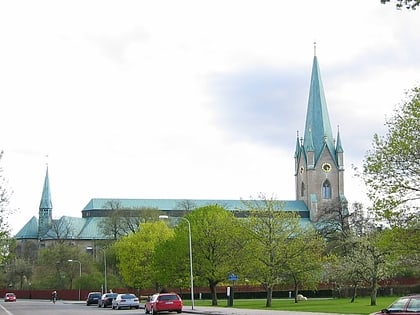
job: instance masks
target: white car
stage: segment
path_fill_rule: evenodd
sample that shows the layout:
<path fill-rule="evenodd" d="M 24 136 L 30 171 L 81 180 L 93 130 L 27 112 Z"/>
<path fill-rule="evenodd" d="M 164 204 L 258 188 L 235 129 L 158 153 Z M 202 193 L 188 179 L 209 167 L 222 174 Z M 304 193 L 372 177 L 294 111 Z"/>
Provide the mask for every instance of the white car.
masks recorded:
<path fill-rule="evenodd" d="M 112 301 L 112 309 L 118 309 L 118 310 L 122 308 L 130 308 L 128 309 L 134 308 L 139 309 L 140 305 L 139 304 L 139 298 L 134 294 L 128 293 L 124 293 L 126 294 L 118 294 L 116 298 Z"/>

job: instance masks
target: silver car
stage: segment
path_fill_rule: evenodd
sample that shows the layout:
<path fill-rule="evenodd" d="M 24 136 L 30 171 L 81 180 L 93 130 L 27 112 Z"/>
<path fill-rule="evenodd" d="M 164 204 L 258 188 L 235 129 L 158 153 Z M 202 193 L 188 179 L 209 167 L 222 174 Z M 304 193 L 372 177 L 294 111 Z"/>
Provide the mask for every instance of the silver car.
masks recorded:
<path fill-rule="evenodd" d="M 112 309 L 130 308 L 128 309 L 134 308 L 139 309 L 140 305 L 139 304 L 139 298 L 134 294 L 128 293 L 124 293 L 126 294 L 118 294 L 116 298 L 112 301 Z"/>

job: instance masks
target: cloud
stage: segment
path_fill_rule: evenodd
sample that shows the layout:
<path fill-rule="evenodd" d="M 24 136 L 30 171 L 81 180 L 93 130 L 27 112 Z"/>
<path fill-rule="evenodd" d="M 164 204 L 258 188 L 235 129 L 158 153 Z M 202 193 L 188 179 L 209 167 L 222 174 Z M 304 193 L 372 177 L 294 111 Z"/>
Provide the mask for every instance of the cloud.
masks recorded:
<path fill-rule="evenodd" d="M 310 70 L 301 68 L 279 68 L 255 67 L 235 72 L 214 74 L 210 79 L 210 94 L 214 95 L 214 108 L 216 112 L 216 122 L 222 129 L 227 130 L 236 141 L 249 141 L 261 143 L 274 147 L 279 146 L 290 149 L 294 144 L 296 137 L 296 131 L 303 128 L 306 108 L 309 90 Z"/>

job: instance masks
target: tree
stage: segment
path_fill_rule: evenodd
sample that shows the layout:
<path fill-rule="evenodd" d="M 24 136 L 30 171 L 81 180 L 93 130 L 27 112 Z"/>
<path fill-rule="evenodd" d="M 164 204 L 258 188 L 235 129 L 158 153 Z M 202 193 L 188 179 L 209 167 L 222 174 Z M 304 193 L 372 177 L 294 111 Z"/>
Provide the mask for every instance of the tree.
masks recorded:
<path fill-rule="evenodd" d="M 158 222 L 143 223 L 141 229 L 137 232 L 124 237 L 117 241 L 114 246 L 118 262 L 117 265 L 121 275 L 126 283 L 133 288 L 146 288 L 155 286 L 155 272 L 157 272 L 153 267 L 153 257 L 156 246 L 161 243 L 173 237 L 173 230 L 168 227 L 165 222 L 157 221 Z"/>
<path fill-rule="evenodd" d="M 367 186 L 368 196 L 373 204 L 373 208 L 380 218 L 388 221 L 392 225 L 399 225 L 407 223 L 413 218 L 418 217 L 420 210 L 419 206 L 420 194 L 420 154 L 420 87 L 412 89 L 408 94 L 407 98 L 400 107 L 396 109 L 393 117 L 387 121 L 388 131 L 385 137 L 374 134 L 373 149 L 368 152 L 363 163 L 363 172 L 362 177 Z"/>
<path fill-rule="evenodd" d="M 415 10 L 420 4 L 420 0 L 395 0 L 397 9 L 401 9 L 405 8 L 409 10 Z M 382 5 L 383 4 L 386 4 L 387 2 L 391 2 L 391 0 L 381 0 Z"/>
<path fill-rule="evenodd" d="M 160 269 L 164 268 L 165 272 L 160 272 L 159 278 L 161 282 L 172 287 L 177 286 L 183 288 L 188 287 L 190 280 L 189 246 L 188 239 L 189 235 L 188 222 L 191 228 L 194 285 L 208 285 L 211 293 L 212 305 L 216 307 L 218 303 L 216 288 L 219 283 L 226 281 L 230 273 L 240 273 L 245 262 L 244 257 L 245 250 L 243 233 L 236 217 L 229 211 L 219 205 L 215 204 L 197 208 L 184 217 L 177 220 L 178 224 L 175 228 L 175 236 L 156 250 L 156 264 Z M 171 258 L 168 262 L 168 252 L 172 253 Z"/>
<path fill-rule="evenodd" d="M 284 211 L 284 202 L 260 196 L 260 200 L 243 201 L 246 208 L 250 211 L 250 215 L 244 222 L 250 236 L 247 247 L 249 252 L 252 252 L 254 260 L 249 266 L 249 278 L 258 280 L 265 288 L 267 293 L 266 307 L 271 307 L 273 290 L 276 285 L 286 281 L 292 278 L 295 285 L 296 294 L 298 287 L 306 285 L 312 287 L 315 282 L 317 283 L 320 278 L 316 279 L 316 276 L 320 276 L 319 271 L 322 265 L 323 242 L 311 227 L 302 228 L 300 220 L 299 214 Z M 303 265 L 308 264 L 308 268 Z"/>
<path fill-rule="evenodd" d="M 349 220 L 350 216 L 349 212 L 347 208 L 347 204 L 344 205 L 340 202 L 332 202 L 320 209 L 317 216 L 314 219 L 314 227 L 321 235 L 326 241 L 328 245 L 328 251 L 336 252 L 337 250 L 341 250 L 343 249 L 342 245 L 343 241 L 346 237 L 349 231 Z"/>
<path fill-rule="evenodd" d="M 51 227 L 48 233 L 48 237 L 50 237 L 55 240 L 56 243 L 60 243 L 63 244 L 67 242 L 67 243 L 71 243 L 74 236 L 74 229 L 71 224 L 71 222 L 65 217 L 63 217 L 57 220 L 53 220 L 51 223 Z"/>
<path fill-rule="evenodd" d="M 245 263 L 242 258 L 245 253 L 241 228 L 233 214 L 220 205 L 215 204 L 198 208 L 191 212 L 187 217 L 191 225 L 194 273 L 198 280 L 205 280 L 211 292 L 213 306 L 218 305 L 216 288 L 219 283 L 226 281 L 230 273 L 239 273 L 241 269 L 241 264 Z M 188 227 L 185 220 L 181 220 L 178 232 L 181 239 L 179 249 L 183 251 L 185 258 L 188 251 L 187 241 L 188 233 Z"/>
<path fill-rule="evenodd" d="M 9 204 L 12 193 L 8 188 L 6 180 L 3 175 L 3 170 L 0 166 L 0 250 L 0 264 L 2 265 L 6 264 L 8 260 L 12 258 L 13 247 L 14 243 L 11 239 L 10 232 L 10 227 L 8 222 L 8 218 L 14 211 L 9 208 Z M 0 150 L 0 163 L 3 156 L 4 152 Z"/>
<path fill-rule="evenodd" d="M 91 265 L 86 262 L 91 261 L 91 257 L 86 254 L 78 246 L 70 246 L 64 243 L 56 243 L 55 245 L 44 248 L 40 251 L 33 275 L 32 282 L 32 288 L 47 289 L 53 288 L 58 289 L 71 289 L 74 280 L 79 278 L 79 269 L 77 264 L 68 262 L 68 260 L 74 260 L 76 259 L 80 261 L 84 267 L 83 272 L 89 271 L 88 265 Z"/>

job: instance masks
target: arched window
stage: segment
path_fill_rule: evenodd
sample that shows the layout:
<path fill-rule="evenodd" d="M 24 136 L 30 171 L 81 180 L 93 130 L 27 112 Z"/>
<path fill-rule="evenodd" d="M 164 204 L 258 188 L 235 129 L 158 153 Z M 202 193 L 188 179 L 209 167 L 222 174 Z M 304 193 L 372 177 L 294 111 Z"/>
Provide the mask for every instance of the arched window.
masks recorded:
<path fill-rule="evenodd" d="M 329 181 L 327 180 L 325 180 L 322 187 L 322 198 L 325 199 L 331 199 L 331 185 Z"/>
<path fill-rule="evenodd" d="M 305 193 L 305 185 L 302 181 L 301 186 L 301 197 L 304 197 Z"/>

